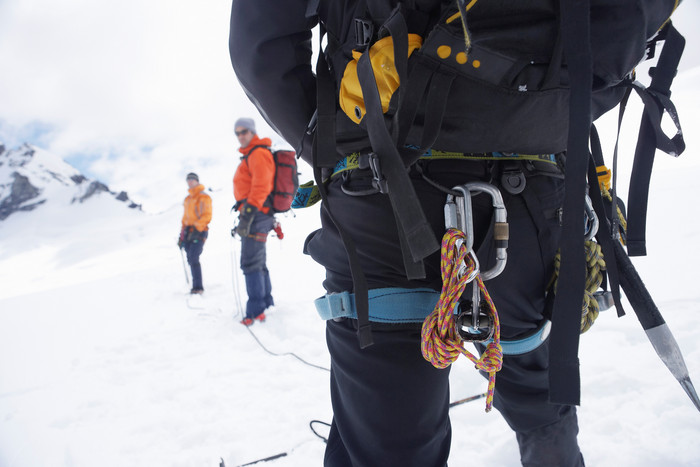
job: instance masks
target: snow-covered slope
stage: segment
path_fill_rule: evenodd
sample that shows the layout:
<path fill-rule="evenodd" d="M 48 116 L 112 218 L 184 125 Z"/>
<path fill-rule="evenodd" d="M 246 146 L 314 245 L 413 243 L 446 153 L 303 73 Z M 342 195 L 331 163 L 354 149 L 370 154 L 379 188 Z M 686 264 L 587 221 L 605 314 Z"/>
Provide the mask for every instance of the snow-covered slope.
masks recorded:
<path fill-rule="evenodd" d="M 202 309 L 189 309 L 183 262 L 176 244 L 182 212 L 181 204 L 155 216 L 123 208 L 97 196 L 79 204 L 55 204 L 45 228 L 27 234 L 32 225 L 44 222 L 46 212 L 20 212 L 0 223 L 0 447 L 0 466 L 185 466 L 216 465 L 222 455 L 230 466 L 272 451 L 286 451 L 298 446 L 296 462 L 322 459 L 323 445 L 306 427 L 311 418 L 330 419 L 326 370 L 306 366 L 293 357 L 273 357 L 262 349 L 239 321 L 237 293 L 245 293 L 237 265 L 239 243 L 231 238 L 230 193 L 213 192 L 214 216 L 202 258 L 205 292 Z M 271 353 L 293 352 L 308 362 L 327 368 L 329 364 L 323 337 L 324 325 L 310 309 L 310 299 L 321 294 L 322 271 L 299 251 L 306 231 L 316 224 L 317 211 L 299 214 L 297 218 L 282 217 L 285 240 L 269 239 L 268 254 L 278 307 L 254 332 Z M 183 200 L 188 186 L 182 181 Z"/>

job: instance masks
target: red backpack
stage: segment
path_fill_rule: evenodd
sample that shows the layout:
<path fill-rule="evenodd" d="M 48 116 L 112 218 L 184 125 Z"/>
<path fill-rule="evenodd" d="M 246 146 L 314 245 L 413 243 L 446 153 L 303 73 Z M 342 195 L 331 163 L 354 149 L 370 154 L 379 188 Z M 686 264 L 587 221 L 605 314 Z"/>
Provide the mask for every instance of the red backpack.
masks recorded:
<path fill-rule="evenodd" d="M 275 172 L 273 189 L 265 203 L 270 208 L 273 213 L 283 213 L 289 210 L 299 185 L 296 158 L 296 153 L 292 150 L 271 150 L 269 146 L 259 145 L 254 147 L 241 159 L 247 161 L 248 156 L 257 148 L 263 147 L 271 151 L 275 165 Z"/>

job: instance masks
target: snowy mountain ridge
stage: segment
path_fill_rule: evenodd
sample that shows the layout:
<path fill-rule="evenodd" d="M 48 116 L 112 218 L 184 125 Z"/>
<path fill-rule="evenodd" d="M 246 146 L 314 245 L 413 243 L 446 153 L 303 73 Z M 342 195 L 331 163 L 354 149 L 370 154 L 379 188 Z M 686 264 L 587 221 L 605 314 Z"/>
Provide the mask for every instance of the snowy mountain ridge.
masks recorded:
<path fill-rule="evenodd" d="M 72 166 L 57 156 L 28 143 L 14 149 L 8 149 L 0 142 L 0 222 L 18 211 L 31 211 L 51 200 L 62 203 L 81 203 L 95 195 L 106 193 L 133 209 L 141 209 L 140 205 L 130 200 L 126 192 L 113 193 L 107 185 L 97 180 L 89 179 Z"/>

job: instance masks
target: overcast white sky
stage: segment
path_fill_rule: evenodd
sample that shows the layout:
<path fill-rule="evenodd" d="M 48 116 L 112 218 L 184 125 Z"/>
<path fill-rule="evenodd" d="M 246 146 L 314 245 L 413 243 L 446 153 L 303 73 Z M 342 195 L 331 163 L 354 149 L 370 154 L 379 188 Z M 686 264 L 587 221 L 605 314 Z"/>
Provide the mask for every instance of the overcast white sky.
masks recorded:
<path fill-rule="evenodd" d="M 196 170 L 216 188 L 230 189 L 230 179 L 235 164 L 237 143 L 232 133 L 233 122 L 240 116 L 255 116 L 261 136 L 272 135 L 238 85 L 230 64 L 228 52 L 228 32 L 230 0 L 203 0 L 196 2 L 177 0 L 126 0 L 109 3 L 86 0 L 0 0 L 0 141 L 13 148 L 26 140 L 63 157 L 91 176 L 99 178 L 117 190 L 126 189 L 133 198 L 157 210 L 180 201 L 184 185 L 180 183 L 187 171 Z M 700 15 L 698 1 L 686 0 L 674 17 L 675 24 L 688 39 L 689 49 L 682 63 L 682 70 L 700 65 L 698 22 Z M 231 173 L 222 174 L 220 168 L 221 157 L 231 159 Z"/>

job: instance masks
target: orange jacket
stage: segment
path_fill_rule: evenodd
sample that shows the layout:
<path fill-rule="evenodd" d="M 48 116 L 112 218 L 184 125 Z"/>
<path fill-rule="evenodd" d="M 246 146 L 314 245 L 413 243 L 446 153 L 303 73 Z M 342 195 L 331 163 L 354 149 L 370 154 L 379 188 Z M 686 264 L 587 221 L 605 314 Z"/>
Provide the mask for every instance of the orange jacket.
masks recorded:
<path fill-rule="evenodd" d="M 212 202 L 210 196 L 202 191 L 206 188 L 201 184 L 189 189 L 189 194 L 184 201 L 184 214 L 182 220 L 182 227 L 194 226 L 196 230 L 202 232 L 208 230 L 208 225 L 212 217 Z"/>
<path fill-rule="evenodd" d="M 250 152 L 253 147 L 261 145 L 270 147 L 271 143 L 270 138 L 260 138 L 255 134 L 249 145 L 245 148 L 238 149 L 244 156 L 249 154 L 246 160 L 242 160 L 238 166 L 233 178 L 234 196 L 237 202 L 246 202 L 265 213 L 269 212 L 269 206 L 263 206 L 274 187 L 275 164 L 272 154 L 267 148 L 260 147 Z"/>

